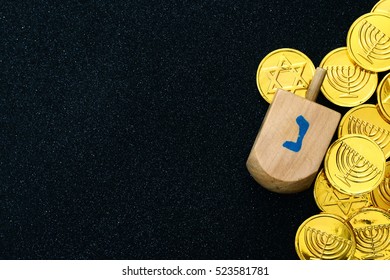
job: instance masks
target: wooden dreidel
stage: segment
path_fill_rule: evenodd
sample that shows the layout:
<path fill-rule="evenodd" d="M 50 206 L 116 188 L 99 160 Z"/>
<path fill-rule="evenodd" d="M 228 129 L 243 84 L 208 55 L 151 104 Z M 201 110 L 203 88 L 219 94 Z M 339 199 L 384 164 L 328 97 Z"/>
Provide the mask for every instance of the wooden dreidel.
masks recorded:
<path fill-rule="evenodd" d="M 263 121 L 246 163 L 247 169 L 255 180 L 266 189 L 280 193 L 294 193 L 302 191 L 310 187 L 316 176 L 329 145 L 332 139 L 341 117 L 339 113 L 315 102 L 323 80 L 326 74 L 326 69 L 317 68 L 315 74 L 304 98 L 287 91 L 279 89 L 276 93 Z"/>

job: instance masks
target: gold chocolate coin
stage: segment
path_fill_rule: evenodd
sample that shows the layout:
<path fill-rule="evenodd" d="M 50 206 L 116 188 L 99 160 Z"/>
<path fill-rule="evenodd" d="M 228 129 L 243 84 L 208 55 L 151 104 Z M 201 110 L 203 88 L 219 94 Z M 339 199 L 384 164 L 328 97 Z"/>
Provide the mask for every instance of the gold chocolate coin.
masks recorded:
<path fill-rule="evenodd" d="M 359 134 L 367 136 L 374 141 L 380 146 L 384 153 L 387 159 L 390 155 L 390 124 L 385 121 L 380 114 L 377 106 L 369 104 L 364 104 L 357 107 L 350 109 L 343 117 L 340 123 L 338 131 L 338 138 L 348 134 Z"/>
<path fill-rule="evenodd" d="M 362 68 L 350 59 L 346 48 L 342 47 L 329 52 L 323 59 L 320 64 L 320 66 L 328 71 L 321 87 L 321 90 L 326 98 L 333 103 L 340 106 L 349 107 L 360 105 L 369 99 L 375 91 L 378 83 L 378 78 L 377 73 L 372 72 Z"/>
<path fill-rule="evenodd" d="M 351 195 L 357 195 L 370 192 L 380 184 L 384 177 L 386 161 L 384 154 L 380 147 L 372 140 L 366 136 L 355 134 L 349 134 L 336 140 L 329 148 L 325 156 L 324 165 L 326 176 L 333 187 L 339 191 Z"/>
<path fill-rule="evenodd" d="M 349 218 L 349 222 L 353 229 L 356 242 L 356 249 L 354 259 L 369 260 L 385 260 L 390 258 L 390 213 L 378 208 L 364 208 L 355 213 Z"/>
<path fill-rule="evenodd" d="M 383 209 L 387 211 L 390 211 L 390 162 L 387 162 L 386 165 L 385 173 L 385 177 L 378 187 L 374 189 L 371 193 L 371 198 L 374 205 L 375 206 Z"/>
<path fill-rule="evenodd" d="M 381 0 L 375 5 L 371 11 L 373 13 L 377 12 L 381 13 L 385 13 L 390 14 L 390 0 Z"/>
<path fill-rule="evenodd" d="M 295 239 L 295 249 L 300 259 L 305 260 L 345 260 L 350 259 L 354 256 L 356 244 L 352 228 L 341 217 L 332 214 L 322 213 L 311 217 L 304 221 L 300 226 L 297 231 Z"/>
<path fill-rule="evenodd" d="M 274 51 L 268 54 L 259 64 L 256 77 L 257 86 L 261 95 L 268 103 L 272 102 L 274 95 L 278 89 L 283 89 L 291 92 L 301 97 L 305 97 L 309 83 L 313 77 L 315 70 L 314 64 L 311 61 L 305 54 L 297 50 L 287 48 L 283 48 Z"/>
<path fill-rule="evenodd" d="M 375 72 L 380 72 L 390 70 L 390 15 L 383 13 L 368 13 L 358 18 L 351 26 L 348 32 L 347 39 L 347 45 L 348 53 L 355 62 L 363 68 Z"/>
<path fill-rule="evenodd" d="M 377 89 L 377 98 L 379 107 L 381 114 L 386 121 L 390 123 L 390 73 L 388 73 L 382 80 L 379 85 Z"/>
<path fill-rule="evenodd" d="M 316 179 L 314 186 L 314 196 L 316 203 L 321 210 L 328 213 L 335 214 L 345 219 L 353 213 L 357 211 L 362 208 L 372 206 L 370 196 L 371 195 L 367 194 L 356 195 L 354 196 L 345 194 L 338 191 L 332 187 L 326 177 L 324 170 L 322 169 L 319 173 Z"/>

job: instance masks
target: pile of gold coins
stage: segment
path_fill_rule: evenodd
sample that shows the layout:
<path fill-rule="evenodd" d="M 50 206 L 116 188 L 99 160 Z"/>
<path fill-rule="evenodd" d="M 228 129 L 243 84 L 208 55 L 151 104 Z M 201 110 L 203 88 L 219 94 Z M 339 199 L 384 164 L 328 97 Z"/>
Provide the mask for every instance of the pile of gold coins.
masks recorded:
<path fill-rule="evenodd" d="M 296 233 L 295 244 L 296 251 L 300 259 L 351 259 L 355 260 L 390 259 L 390 162 L 385 162 L 390 155 L 390 73 L 385 74 L 382 80 L 378 82 L 378 72 L 390 71 L 390 0 L 381 0 L 373 7 L 372 11 L 359 17 L 351 26 L 348 33 L 345 47 L 336 49 L 327 54 L 319 65 L 328 71 L 320 90 L 329 101 L 339 106 L 352 108 L 341 118 L 336 138 L 327 151 L 323 164 L 323 169 L 319 172 L 314 184 L 314 198 L 320 210 L 318 214 L 310 217 L 301 224 Z M 257 73 L 257 85 L 262 97 L 270 104 L 276 91 L 280 87 L 304 98 L 309 83 L 314 74 L 315 68 L 309 58 L 298 50 L 288 49 L 280 49 L 270 53 L 261 61 Z M 378 104 L 365 104 L 376 92 Z"/>

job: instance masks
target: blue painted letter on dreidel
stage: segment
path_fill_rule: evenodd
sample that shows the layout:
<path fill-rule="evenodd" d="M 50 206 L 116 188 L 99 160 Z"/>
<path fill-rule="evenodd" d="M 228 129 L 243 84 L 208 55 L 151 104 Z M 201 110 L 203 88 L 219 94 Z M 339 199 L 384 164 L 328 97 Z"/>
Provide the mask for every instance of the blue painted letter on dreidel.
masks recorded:
<path fill-rule="evenodd" d="M 298 125 L 299 129 L 298 136 L 296 142 L 289 141 L 285 141 L 282 146 L 294 152 L 298 152 L 301 150 L 303 138 L 304 138 L 309 127 L 309 122 L 301 115 L 300 115 L 296 118 L 296 122 Z"/>

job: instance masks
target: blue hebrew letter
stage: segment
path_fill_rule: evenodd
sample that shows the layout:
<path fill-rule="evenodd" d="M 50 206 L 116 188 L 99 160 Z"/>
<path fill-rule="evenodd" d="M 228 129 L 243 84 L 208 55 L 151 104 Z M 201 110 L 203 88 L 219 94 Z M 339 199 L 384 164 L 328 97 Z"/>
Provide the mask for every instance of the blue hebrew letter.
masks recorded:
<path fill-rule="evenodd" d="M 299 128 L 298 136 L 296 142 L 290 141 L 285 141 L 282 146 L 294 152 L 298 152 L 301 150 L 303 138 L 304 138 L 306 134 L 309 127 L 309 122 L 301 115 L 300 115 L 296 118 L 296 122 Z"/>

